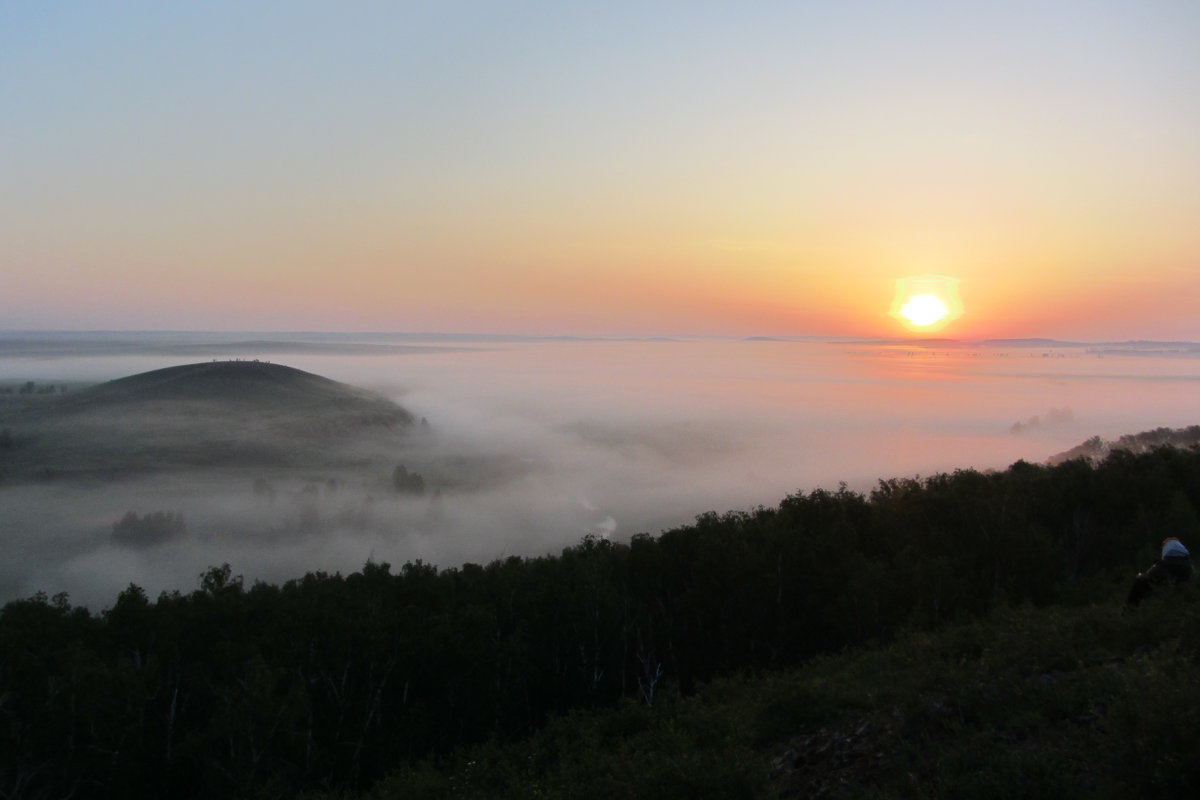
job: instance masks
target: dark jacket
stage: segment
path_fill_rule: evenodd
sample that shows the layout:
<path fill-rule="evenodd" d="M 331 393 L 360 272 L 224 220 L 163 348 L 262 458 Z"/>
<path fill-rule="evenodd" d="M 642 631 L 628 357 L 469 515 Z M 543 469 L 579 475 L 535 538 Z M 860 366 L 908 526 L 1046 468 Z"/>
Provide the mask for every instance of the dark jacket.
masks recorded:
<path fill-rule="evenodd" d="M 1184 554 L 1165 555 L 1159 559 L 1147 570 L 1136 577 L 1128 597 L 1128 604 L 1136 605 L 1150 593 L 1155 585 L 1170 581 L 1175 582 L 1188 580 L 1194 571 L 1190 555 L 1186 555 L 1187 551 L 1181 546 L 1169 550 L 1167 545 L 1164 545 L 1164 552 L 1178 553 L 1180 549 Z"/>

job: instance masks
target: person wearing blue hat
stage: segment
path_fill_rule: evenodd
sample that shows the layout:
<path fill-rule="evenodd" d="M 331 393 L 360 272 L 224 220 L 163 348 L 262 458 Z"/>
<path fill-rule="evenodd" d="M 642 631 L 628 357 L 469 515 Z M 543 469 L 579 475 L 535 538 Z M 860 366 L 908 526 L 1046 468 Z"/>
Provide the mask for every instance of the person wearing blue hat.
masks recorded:
<path fill-rule="evenodd" d="M 1189 551 L 1176 537 L 1170 537 L 1163 541 L 1161 556 L 1150 568 L 1136 577 L 1128 597 L 1128 604 L 1135 606 L 1150 593 L 1155 585 L 1170 581 L 1177 582 L 1189 579 L 1194 571 Z"/>

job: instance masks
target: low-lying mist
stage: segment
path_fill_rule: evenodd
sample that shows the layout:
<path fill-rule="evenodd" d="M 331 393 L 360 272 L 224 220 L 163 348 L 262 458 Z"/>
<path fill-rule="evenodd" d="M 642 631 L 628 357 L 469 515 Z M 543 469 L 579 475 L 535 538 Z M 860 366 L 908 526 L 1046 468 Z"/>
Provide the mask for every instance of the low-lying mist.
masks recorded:
<path fill-rule="evenodd" d="M 862 343 L 703 341 L 464 342 L 390 350 L 364 337 L 365 351 L 342 335 L 335 350 L 287 342 L 287 356 L 279 357 L 268 340 L 257 344 L 256 355 L 383 394 L 429 423 L 407 443 L 381 453 L 377 447 L 356 466 L 321 464 L 288 469 L 248 466 L 167 471 L 116 480 L 0 481 L 0 534 L 8 555 L 0 565 L 0 599 L 66 591 L 73 602 L 103 608 L 131 581 L 151 592 L 194 589 L 205 568 L 227 562 L 247 580 L 282 581 L 315 570 L 350 572 L 369 559 L 398 563 L 419 558 L 442 566 L 553 552 L 589 534 L 621 539 L 690 522 L 699 513 L 775 504 L 787 493 L 845 484 L 866 491 L 879 479 L 963 468 L 1002 468 L 1020 458 L 1039 462 L 1094 435 L 1112 437 L 1153 427 L 1194 425 L 1200 392 L 1200 361 L 1152 356 L 1105 358 L 1078 347 L 1049 351 L 999 347 L 947 350 Z M 174 351 L 73 350 L 56 341 L 56 352 L 9 358 L 0 369 L 0 392 L 28 381 L 77 385 L 184 363 Z M 198 360 L 245 352 L 245 345 L 224 339 L 209 345 L 188 341 Z"/>

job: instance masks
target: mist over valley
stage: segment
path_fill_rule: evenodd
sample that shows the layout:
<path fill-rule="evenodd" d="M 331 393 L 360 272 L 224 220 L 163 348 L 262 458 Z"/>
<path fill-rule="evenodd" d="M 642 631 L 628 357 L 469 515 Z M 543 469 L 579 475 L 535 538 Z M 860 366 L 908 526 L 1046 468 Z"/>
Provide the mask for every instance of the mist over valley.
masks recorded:
<path fill-rule="evenodd" d="M 0 569 L 0 598 L 66 591 L 74 602 L 104 608 L 130 582 L 158 591 L 191 589 L 208 566 L 227 562 L 248 580 L 280 581 L 315 570 L 351 572 L 369 559 L 398 563 L 418 559 L 441 565 L 554 552 L 589 535 L 619 539 L 684 524 L 705 511 L 772 505 L 791 492 L 819 487 L 867 490 L 879 479 L 969 468 L 1000 469 L 1017 460 L 1043 461 L 1094 436 L 1110 439 L 1149 428 L 1191 426 L 1200 395 L 1200 363 L 1188 356 L 1188 344 L 1089 347 L 1080 344 L 691 339 L 632 341 L 366 335 L 5 335 L 0 374 L 0 529 L 9 556 Z"/>

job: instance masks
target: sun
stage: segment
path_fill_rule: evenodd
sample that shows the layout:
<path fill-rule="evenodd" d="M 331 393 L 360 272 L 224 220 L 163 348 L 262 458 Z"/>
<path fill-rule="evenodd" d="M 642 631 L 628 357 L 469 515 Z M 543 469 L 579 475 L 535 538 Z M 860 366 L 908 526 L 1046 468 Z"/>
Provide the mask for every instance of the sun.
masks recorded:
<path fill-rule="evenodd" d="M 963 315 L 963 306 L 958 293 L 958 279 L 943 275 L 924 274 L 905 277 L 897 280 L 891 315 L 910 331 L 926 334 L 941 330 Z"/>
<path fill-rule="evenodd" d="M 913 325 L 922 328 L 933 325 L 942 320 L 948 315 L 949 311 L 944 302 L 936 296 L 929 294 L 922 294 L 911 297 L 898 312 Z"/>

